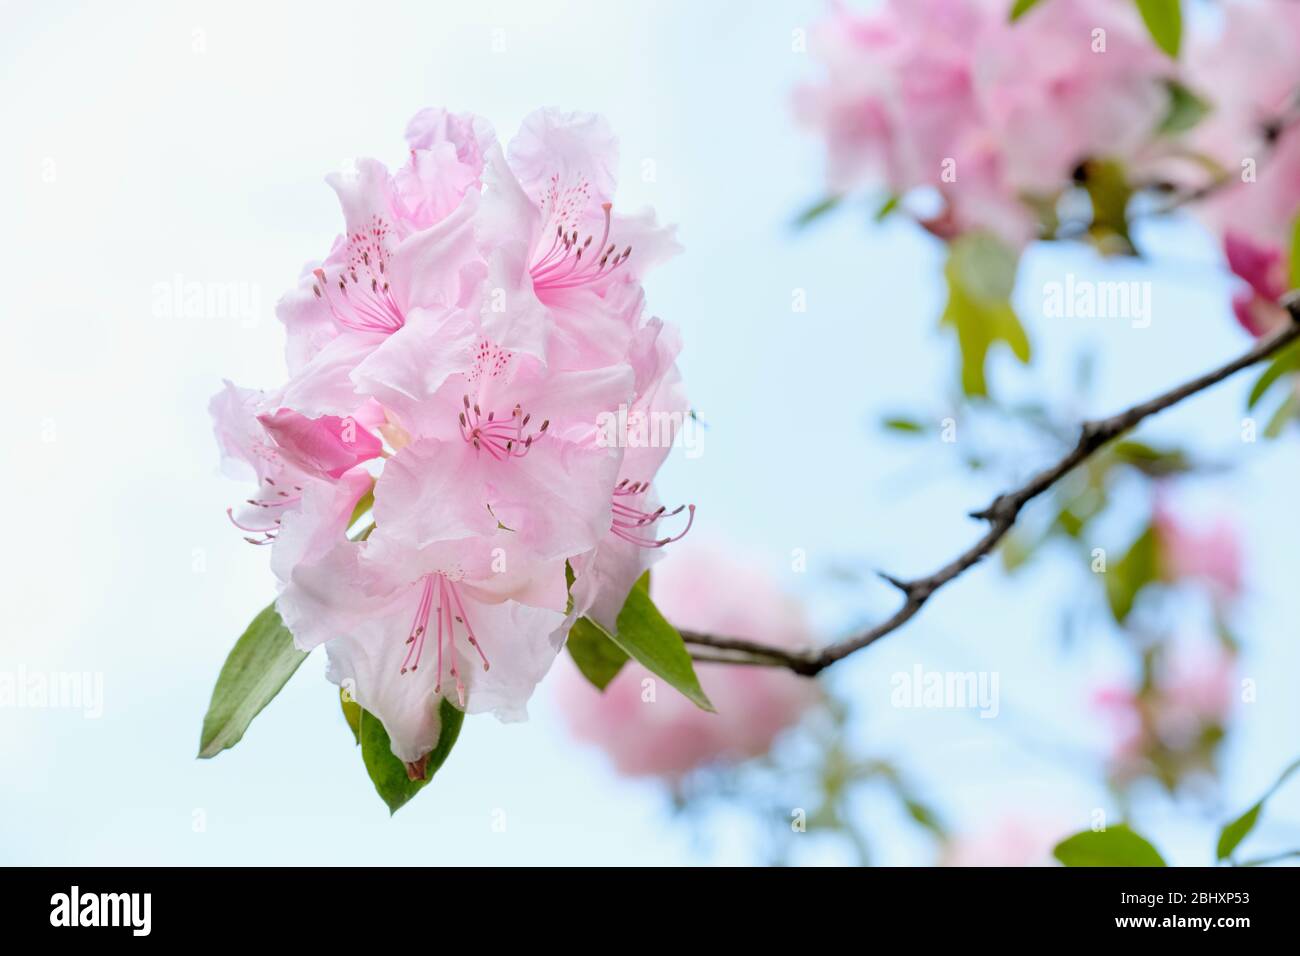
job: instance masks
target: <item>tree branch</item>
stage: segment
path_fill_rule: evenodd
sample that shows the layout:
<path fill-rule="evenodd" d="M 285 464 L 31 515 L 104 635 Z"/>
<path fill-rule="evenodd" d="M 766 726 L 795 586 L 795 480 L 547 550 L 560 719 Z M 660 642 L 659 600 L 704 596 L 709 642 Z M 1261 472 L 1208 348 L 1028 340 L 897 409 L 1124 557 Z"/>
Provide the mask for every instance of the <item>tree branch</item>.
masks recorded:
<path fill-rule="evenodd" d="M 865 631 L 816 650 L 801 651 L 781 649 L 756 642 L 683 630 L 683 640 L 694 648 L 709 648 L 712 652 L 691 650 L 696 660 L 788 668 L 798 674 L 812 676 L 896 630 L 917 614 L 935 592 L 986 557 L 1013 527 L 1023 507 L 1110 442 L 1156 414 L 1273 355 L 1300 338 L 1300 291 L 1289 293 L 1283 302 L 1292 320 L 1286 327 L 1256 342 L 1253 347 L 1234 360 L 1108 418 L 1083 423 L 1075 446 L 1057 462 L 1034 475 L 1020 487 L 998 495 L 987 507 L 970 515 L 990 525 L 976 542 L 930 575 L 912 579 L 900 579 L 884 574 L 880 575 L 903 594 L 903 604 L 888 618 Z"/>

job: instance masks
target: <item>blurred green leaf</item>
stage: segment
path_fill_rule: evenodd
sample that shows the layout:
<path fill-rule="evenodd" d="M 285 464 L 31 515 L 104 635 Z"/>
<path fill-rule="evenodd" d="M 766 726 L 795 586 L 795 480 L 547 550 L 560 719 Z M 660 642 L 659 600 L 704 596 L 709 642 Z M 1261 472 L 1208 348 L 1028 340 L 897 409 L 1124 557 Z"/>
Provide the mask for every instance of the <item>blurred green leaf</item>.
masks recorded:
<path fill-rule="evenodd" d="M 946 830 L 935 812 L 926 805 L 913 798 L 903 796 L 903 804 L 910 818 L 922 827 L 937 836 L 942 837 L 946 835 Z"/>
<path fill-rule="evenodd" d="M 1092 203 L 1092 220 L 1088 230 L 1089 236 L 1097 250 L 1104 255 L 1128 255 L 1134 252 L 1128 223 L 1127 208 L 1133 191 L 1128 182 L 1126 172 L 1121 164 L 1112 160 L 1089 160 L 1083 167 L 1083 185 Z"/>
<path fill-rule="evenodd" d="M 841 204 L 843 197 L 838 195 L 829 195 L 801 212 L 795 219 L 793 224 L 795 228 L 800 229 L 808 227 L 834 210 Z"/>
<path fill-rule="evenodd" d="M 1264 438 L 1275 439 L 1280 435 L 1288 423 L 1295 419 L 1300 408 L 1300 395 L 1290 391 L 1272 415 L 1264 430 Z"/>
<path fill-rule="evenodd" d="M 966 396 L 988 396 L 985 370 L 988 352 L 995 343 L 1004 342 L 1020 362 L 1029 363 L 1032 351 L 1026 333 L 1010 303 L 1017 267 L 1016 253 L 995 237 L 982 233 L 971 233 L 954 240 L 950 245 L 949 257 L 944 270 L 949 292 L 947 304 L 941 322 L 956 330 L 961 358 L 961 384 Z"/>
<path fill-rule="evenodd" d="M 1126 825 L 1120 824 L 1101 831 L 1083 831 L 1064 840 L 1054 848 L 1054 856 L 1064 865 L 1070 867 L 1163 867 L 1167 864 L 1153 845 Z"/>
<path fill-rule="evenodd" d="M 918 420 L 902 416 L 891 416 L 882 420 L 881 425 L 887 430 L 910 434 L 916 434 L 923 433 L 929 430 L 927 426 Z"/>
<path fill-rule="evenodd" d="M 1300 760 L 1296 760 L 1286 767 L 1278 778 L 1259 800 L 1243 814 L 1225 825 L 1220 832 L 1216 850 L 1216 858 L 1221 861 L 1230 858 L 1233 852 L 1255 827 L 1266 802 L 1287 780 L 1295 772 L 1300 769 Z"/>
<path fill-rule="evenodd" d="M 1120 462 L 1136 469 L 1149 477 L 1160 477 L 1192 471 L 1194 466 L 1186 453 L 1180 449 L 1160 449 L 1142 442 L 1131 440 L 1122 440 L 1113 444 L 1109 452 Z"/>
<path fill-rule="evenodd" d="M 884 220 L 900 206 L 900 198 L 896 195 L 891 195 L 882 203 L 873 216 L 874 221 L 878 223 Z"/>
<path fill-rule="evenodd" d="M 1136 0 L 1136 5 L 1155 44 L 1172 58 L 1177 59 L 1181 43 L 1182 23 L 1180 4 L 1179 0 Z"/>
<path fill-rule="evenodd" d="M 238 743 L 254 718 L 278 693 L 308 655 L 295 647 L 292 636 L 272 603 L 259 613 L 241 636 L 222 667 L 202 726 L 199 758 L 210 758 Z"/>
<path fill-rule="evenodd" d="M 1168 111 L 1157 129 L 1158 133 L 1164 135 L 1175 135 L 1188 131 L 1197 125 L 1212 109 L 1210 104 L 1177 80 L 1170 80 L 1166 82 L 1170 97 L 1170 103 Z"/>
<path fill-rule="evenodd" d="M 1148 526 L 1119 560 L 1109 564 L 1105 573 L 1105 588 L 1109 606 L 1116 622 L 1122 624 L 1130 614 L 1140 590 L 1158 578 L 1158 545 L 1154 527 Z"/>
<path fill-rule="evenodd" d="M 1253 409 L 1276 381 L 1283 376 L 1300 370 L 1300 340 L 1286 346 L 1276 355 L 1253 385 L 1248 397 L 1247 404 L 1248 409 Z"/>
<path fill-rule="evenodd" d="M 440 733 L 436 746 L 427 756 L 423 766 L 418 768 L 406 764 L 392 752 L 390 739 L 380 720 L 362 708 L 359 723 L 359 733 L 363 761 L 374 787 L 393 814 L 408 802 L 426 786 L 446 760 L 459 735 L 465 715 L 445 698 L 439 698 Z"/>
<path fill-rule="evenodd" d="M 1288 263 L 1288 276 L 1290 289 L 1300 288 L 1300 216 L 1297 216 L 1292 226 Z"/>
<path fill-rule="evenodd" d="M 1029 561 L 1036 549 L 1038 542 L 1031 540 L 1027 534 L 1018 534 L 1012 533 L 1004 537 L 999 550 L 1003 568 L 1006 573 L 1013 573 Z"/>
<path fill-rule="evenodd" d="M 1009 18 L 1009 22 L 1014 22 L 1038 4 L 1042 0 L 1016 0 L 1010 9 Z"/>

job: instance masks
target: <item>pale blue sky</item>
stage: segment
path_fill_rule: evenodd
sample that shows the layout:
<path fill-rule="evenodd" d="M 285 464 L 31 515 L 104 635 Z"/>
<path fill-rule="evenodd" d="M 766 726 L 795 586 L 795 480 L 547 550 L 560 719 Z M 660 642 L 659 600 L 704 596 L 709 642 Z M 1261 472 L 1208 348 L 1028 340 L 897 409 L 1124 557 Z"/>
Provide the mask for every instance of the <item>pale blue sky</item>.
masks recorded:
<path fill-rule="evenodd" d="M 873 424 L 884 412 L 920 408 L 943 414 L 953 356 L 938 333 L 940 249 L 900 221 L 873 228 L 865 202 L 796 237 L 787 222 L 819 194 L 820 149 L 790 120 L 789 90 L 815 68 L 790 42 L 821 4 L 728 2 L 331 4 L 197 3 L 29 7 L 7 18 L 0 112 L 9 135 L 0 162 L 6 207 L 3 382 L 10 452 L 0 485 L 10 531 L 0 567 L 6 617 L 0 632 L 0 669 L 101 671 L 105 693 L 102 719 L 53 710 L 0 710 L 0 863 L 727 863 L 748 859 L 744 829 L 723 817 L 709 824 L 718 843 L 705 852 L 671 816 L 658 786 L 616 779 L 601 756 L 569 742 L 543 687 L 527 725 L 473 718 L 437 781 L 392 821 L 371 788 L 314 656 L 234 750 L 204 763 L 193 759 L 203 712 L 221 661 L 246 623 L 274 594 L 264 554 L 244 545 L 223 514 L 241 490 L 219 475 L 205 405 L 222 380 L 271 387 L 284 375 L 274 301 L 338 230 L 337 206 L 321 177 L 355 154 L 399 161 L 406 118 L 425 104 L 481 112 L 507 138 L 531 109 L 548 104 L 606 113 L 623 142 L 620 201 L 678 223 L 686 253 L 649 279 L 649 306 L 685 331 L 684 373 L 708 431 L 702 457 L 670 459 L 664 496 L 698 503 L 698 534 L 744 547 L 810 603 L 827 634 L 891 608 L 885 587 L 850 596 L 821 582 L 841 559 L 908 573 L 939 565 L 977 532 L 963 516 L 1015 476 L 969 477 L 952 447 L 888 439 Z M 945 591 L 914 624 L 829 675 L 864 711 L 855 735 L 871 752 L 897 758 L 959 828 L 976 830 L 1027 811 L 1079 828 L 1105 799 L 1093 766 L 1043 755 L 1042 742 L 1096 749 L 1105 737 L 1086 707 L 1088 675 L 1114 674 L 1126 661 L 1105 629 L 1092 629 L 1070 656 L 1060 652 L 1057 610 L 1078 579 L 1050 562 L 1011 583 L 984 567 Z M 1031 251 L 1021 275 L 1021 305 L 1040 352 L 1037 376 L 1063 398 L 1076 351 L 1087 344 L 1102 356 L 1093 414 L 1120 407 L 1245 347 L 1226 307 L 1228 284 L 1208 239 L 1163 228 L 1148 231 L 1153 262 L 1104 264 L 1080 249 Z M 1249 546 L 1252 597 L 1240 629 L 1249 646 L 1243 668 L 1261 687 L 1228 752 L 1229 803 L 1245 806 L 1300 749 L 1295 545 L 1300 527 L 1290 489 L 1300 461 L 1293 438 L 1270 446 L 1239 443 L 1244 378 L 1174 411 L 1151 430 L 1241 463 L 1233 480 L 1198 483 L 1190 502 L 1239 517 Z M 1065 273 L 1153 281 L 1153 326 L 1139 331 L 1120 321 L 1043 319 L 1040 288 Z M 914 666 L 999 671 L 1003 717 L 890 708 L 889 675 Z M 251 311 L 189 317 L 156 315 L 155 287 L 174 282 L 237 283 Z M 1211 830 L 1154 806 L 1145 822 L 1176 862 L 1208 862 Z M 882 862 L 927 862 L 927 848 L 883 809 L 869 822 Z M 1259 840 L 1269 850 L 1300 838 L 1300 786 L 1279 796 Z M 996 370 L 1011 391 L 1036 388 L 999 359 Z M 792 548 L 809 554 L 808 574 L 789 572 Z M 804 858 L 832 863 L 840 857 L 818 846 Z M 808 312 L 791 311 L 794 290 L 806 291 Z"/>

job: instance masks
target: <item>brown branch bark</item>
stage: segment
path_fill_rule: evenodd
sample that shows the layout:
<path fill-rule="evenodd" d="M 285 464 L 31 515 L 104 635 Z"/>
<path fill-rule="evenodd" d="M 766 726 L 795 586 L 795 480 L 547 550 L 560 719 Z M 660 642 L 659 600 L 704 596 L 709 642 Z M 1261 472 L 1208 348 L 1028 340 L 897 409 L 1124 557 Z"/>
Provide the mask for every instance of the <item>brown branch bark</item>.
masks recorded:
<path fill-rule="evenodd" d="M 998 495 L 988 506 L 970 516 L 988 522 L 988 528 L 977 541 L 946 564 L 927 576 L 907 580 L 881 575 L 903 594 L 903 604 L 888 618 L 869 629 L 819 649 L 803 651 L 786 650 L 746 640 L 687 631 L 681 633 L 696 660 L 788 668 L 798 674 L 812 676 L 898 629 L 916 615 L 935 592 L 987 557 L 1013 526 L 1025 505 L 1051 488 L 1055 483 L 1117 437 L 1131 430 L 1144 420 L 1188 398 L 1269 357 L 1300 338 L 1300 292 L 1292 292 L 1284 302 L 1292 321 L 1284 328 L 1256 342 L 1247 352 L 1223 365 L 1110 417 L 1082 423 L 1077 441 L 1068 453 L 1015 489 Z"/>

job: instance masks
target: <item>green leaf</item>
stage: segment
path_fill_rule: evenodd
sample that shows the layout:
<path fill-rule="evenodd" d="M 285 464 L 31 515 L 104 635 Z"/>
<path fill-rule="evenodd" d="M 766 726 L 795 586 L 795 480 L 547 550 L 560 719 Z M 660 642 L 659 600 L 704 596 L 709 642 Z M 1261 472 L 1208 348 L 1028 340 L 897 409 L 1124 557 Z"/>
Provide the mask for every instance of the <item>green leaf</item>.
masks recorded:
<path fill-rule="evenodd" d="M 1230 858 L 1236 848 L 1254 828 L 1267 800 L 1282 786 L 1293 773 L 1300 769 L 1300 760 L 1296 760 L 1286 767 L 1275 782 L 1255 804 L 1239 817 L 1228 823 L 1221 829 L 1216 850 L 1216 857 L 1220 861 Z"/>
<path fill-rule="evenodd" d="M 1009 14 L 1009 22 L 1014 22 L 1038 4 L 1041 0 L 1015 0 Z"/>
<path fill-rule="evenodd" d="M 1120 559 L 1110 565 L 1105 573 L 1105 587 L 1109 605 L 1116 622 L 1122 624 L 1131 612 L 1139 592 L 1148 584 L 1156 580 L 1159 574 L 1158 559 L 1158 545 L 1154 529 L 1149 525 Z"/>
<path fill-rule="evenodd" d="M 601 627 L 584 616 L 575 623 L 569 633 L 566 644 L 569 652 L 580 672 L 597 688 L 603 691 L 627 662 L 629 655 L 612 640 Z"/>
<path fill-rule="evenodd" d="M 360 732 L 360 727 L 362 708 L 351 697 L 345 688 L 340 688 L 340 702 L 343 715 L 345 720 L 353 734 L 356 744 L 359 745 L 361 741 Z"/>
<path fill-rule="evenodd" d="M 360 519 L 364 515 L 373 508 L 374 500 L 374 486 L 372 482 L 370 487 L 361 497 L 356 504 L 347 525 L 350 530 Z"/>
<path fill-rule="evenodd" d="M 1179 0 L 1136 0 L 1136 5 L 1155 44 L 1172 58 L 1177 59 L 1181 42 L 1182 24 L 1180 4 Z"/>
<path fill-rule="evenodd" d="M 376 790 L 393 814 L 408 802 L 425 787 L 445 761 L 458 737 L 465 715 L 445 698 L 441 698 L 439 707 L 440 733 L 436 746 L 426 758 L 424 766 L 420 768 L 405 763 L 392 753 L 390 739 L 380 720 L 363 708 L 360 715 L 359 732 L 363 761 Z"/>
<path fill-rule="evenodd" d="M 881 424 L 883 428 L 892 431 L 909 434 L 918 434 L 926 432 L 928 429 L 926 425 L 916 420 L 903 416 L 890 416 L 882 420 Z"/>
<path fill-rule="evenodd" d="M 1187 453 L 1180 449 L 1160 449 L 1145 443 L 1133 440 L 1122 440 L 1112 445 L 1110 451 L 1118 461 L 1133 468 L 1150 477 L 1160 477 L 1187 472 L 1193 470 L 1193 464 Z"/>
<path fill-rule="evenodd" d="M 308 655 L 294 647 L 292 635 L 283 624 L 275 606 L 271 604 L 259 613 L 239 639 L 222 667 L 202 726 L 199 758 L 210 758 L 239 742 L 252 720 L 277 694 Z"/>
<path fill-rule="evenodd" d="M 1300 371 L 1300 341 L 1286 346 L 1277 354 L 1254 384 L 1248 397 L 1247 405 L 1252 410 L 1276 381 L 1284 375 L 1296 371 Z"/>
<path fill-rule="evenodd" d="M 1300 216 L 1297 216 L 1292 226 L 1291 235 L 1291 241 L 1288 260 L 1288 281 L 1291 289 L 1300 288 Z"/>
<path fill-rule="evenodd" d="M 878 223 L 886 219 L 891 213 L 897 209 L 900 204 L 900 198 L 896 195 L 891 195 L 882 203 L 873 216 L 873 220 Z"/>
<path fill-rule="evenodd" d="M 702 709 L 711 712 L 716 711 L 699 683 L 690 657 L 680 633 L 659 613 L 648 592 L 648 577 L 644 574 L 630 592 L 617 618 L 617 633 L 610 633 L 593 620 L 589 623 L 626 653 L 652 673 L 663 679 Z"/>
<path fill-rule="evenodd" d="M 1289 422 L 1296 418 L 1297 414 L 1300 410 L 1300 396 L 1290 392 L 1272 415 L 1264 430 L 1264 438 L 1273 439 L 1278 437 Z"/>
<path fill-rule="evenodd" d="M 700 685 L 689 654 L 679 632 L 659 612 L 648 592 L 648 586 L 634 586 L 616 620 L 617 632 L 609 637 L 628 654 L 653 673 L 663 679 L 702 709 L 713 713 L 714 707 Z"/>
<path fill-rule="evenodd" d="M 985 368 L 988 352 L 995 343 L 1005 343 L 1020 362 L 1027 363 L 1031 358 L 1030 342 L 1010 303 L 1017 267 L 1016 253 L 995 237 L 982 233 L 971 233 L 954 240 L 950 245 L 949 257 L 944 270 L 949 296 L 941 322 L 956 329 L 961 359 L 961 384 L 966 396 L 988 396 Z"/>
<path fill-rule="evenodd" d="M 839 206 L 842 201 L 843 197 L 838 195 L 829 195 L 806 209 L 795 218 L 793 225 L 799 229 L 804 228 L 827 215 Z"/>
<path fill-rule="evenodd" d="M 1163 135 L 1175 135 L 1183 133 L 1194 127 L 1213 109 L 1209 103 L 1177 80 L 1167 80 L 1166 85 L 1170 95 L 1169 107 L 1164 118 L 1157 128 L 1157 133 Z"/>
<path fill-rule="evenodd" d="M 1088 229 L 1089 238 L 1100 253 L 1107 255 L 1121 254 L 1128 255 L 1134 252 L 1127 217 L 1128 205 L 1133 193 L 1123 165 L 1113 160 L 1088 160 L 1083 167 L 1083 184 L 1092 204 L 1092 220 Z"/>
<path fill-rule="evenodd" d="M 1070 867 L 1163 867 L 1167 864 L 1153 845 L 1126 825 L 1120 824 L 1099 832 L 1089 830 L 1078 833 L 1064 840 L 1054 848 L 1054 856 L 1064 865 Z"/>
<path fill-rule="evenodd" d="M 919 825 L 937 836 L 942 837 L 946 835 L 946 830 L 936 813 L 927 805 L 909 797 L 903 797 L 903 803 L 904 807 L 910 818 Z"/>

